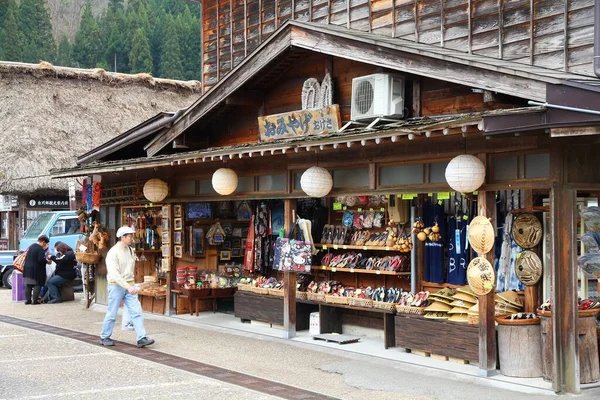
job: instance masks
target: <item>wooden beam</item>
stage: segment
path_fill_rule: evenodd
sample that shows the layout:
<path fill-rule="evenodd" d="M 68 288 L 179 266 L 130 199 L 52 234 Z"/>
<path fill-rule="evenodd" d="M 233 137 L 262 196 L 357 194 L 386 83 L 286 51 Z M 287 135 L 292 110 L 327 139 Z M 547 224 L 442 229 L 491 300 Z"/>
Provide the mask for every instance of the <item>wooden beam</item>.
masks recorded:
<path fill-rule="evenodd" d="M 554 350 L 554 372 L 553 387 L 555 392 L 580 393 L 580 385 L 579 354 L 577 322 L 578 315 L 577 298 L 577 256 L 576 237 L 577 233 L 576 194 L 575 190 L 559 182 L 555 183 L 550 193 L 551 207 L 551 230 L 550 234 L 552 265 L 552 315 Z M 555 167 L 560 168 L 560 164 Z"/>
<path fill-rule="evenodd" d="M 296 272 L 284 272 L 284 324 L 283 337 L 290 340 L 296 336 Z M 296 200 L 286 199 L 284 202 L 284 228 L 287 233 L 293 224 L 293 220 L 296 207 Z"/>
<path fill-rule="evenodd" d="M 421 81 L 416 79 L 411 83 L 413 84 L 412 91 L 412 117 L 421 117 Z"/>
<path fill-rule="evenodd" d="M 297 26 L 292 26 L 291 43 L 294 46 L 368 64 L 449 82 L 481 88 L 488 88 L 493 81 L 493 91 L 523 98 L 534 98 L 541 101 L 545 101 L 546 89 L 546 83 L 538 80 L 525 77 L 522 73 L 518 75 L 513 70 L 496 66 L 492 68 L 483 64 L 467 65 L 457 58 L 449 59 L 445 56 L 413 49 L 402 45 L 383 41 L 375 41 L 366 37 L 335 31 L 324 31 L 319 27 L 308 29 Z"/>
<path fill-rule="evenodd" d="M 246 93 L 236 93 L 230 96 L 225 100 L 225 104 L 230 105 L 238 105 L 261 106 L 263 103 L 263 96 L 261 92 L 256 92 L 256 94 Z"/>
<path fill-rule="evenodd" d="M 551 137 L 562 137 L 579 136 L 596 135 L 600 134 L 600 127 L 596 126 L 591 126 L 587 127 L 578 127 L 556 128 L 552 128 L 550 131 Z"/>
<path fill-rule="evenodd" d="M 495 289 L 488 294 L 483 296 L 478 296 L 479 300 L 479 367 L 480 375 L 489 376 L 496 374 L 496 341 L 495 318 Z M 496 226 L 496 214 L 495 193 L 490 191 L 480 191 L 478 193 L 478 215 L 490 218 L 493 226 Z M 483 256 L 494 266 L 494 252 L 491 251 L 484 255 L 479 253 L 479 256 Z"/>

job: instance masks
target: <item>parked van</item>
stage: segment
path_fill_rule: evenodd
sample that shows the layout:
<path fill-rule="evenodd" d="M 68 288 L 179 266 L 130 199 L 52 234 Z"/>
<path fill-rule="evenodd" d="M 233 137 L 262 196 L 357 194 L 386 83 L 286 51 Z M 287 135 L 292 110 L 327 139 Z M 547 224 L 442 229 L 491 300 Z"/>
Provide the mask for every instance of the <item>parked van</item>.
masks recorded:
<path fill-rule="evenodd" d="M 59 241 L 65 243 L 76 251 L 76 243 L 80 236 L 80 221 L 74 211 L 51 211 L 39 215 L 28 228 L 19 243 L 19 252 L 25 251 L 31 244 L 37 242 L 37 238 L 42 235 L 47 235 L 50 239 L 50 247 L 53 251 L 55 243 Z M 18 251 L 8 251 L 1 255 L 0 262 L 0 284 L 11 289 L 11 276 L 14 270 L 12 262 Z M 75 290 L 80 289 L 81 281 L 80 265 L 78 264 Z"/>

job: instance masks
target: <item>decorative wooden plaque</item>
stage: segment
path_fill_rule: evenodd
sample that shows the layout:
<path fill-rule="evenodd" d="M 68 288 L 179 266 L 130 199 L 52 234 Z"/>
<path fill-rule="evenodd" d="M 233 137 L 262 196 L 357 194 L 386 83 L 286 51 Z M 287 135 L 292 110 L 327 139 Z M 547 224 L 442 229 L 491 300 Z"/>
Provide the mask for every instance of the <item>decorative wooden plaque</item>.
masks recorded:
<path fill-rule="evenodd" d="M 259 131 L 259 135 L 260 141 L 264 142 L 297 137 L 324 135 L 339 131 L 341 125 L 341 119 L 339 105 L 335 104 L 324 108 L 289 112 L 262 117 L 258 117 Z"/>

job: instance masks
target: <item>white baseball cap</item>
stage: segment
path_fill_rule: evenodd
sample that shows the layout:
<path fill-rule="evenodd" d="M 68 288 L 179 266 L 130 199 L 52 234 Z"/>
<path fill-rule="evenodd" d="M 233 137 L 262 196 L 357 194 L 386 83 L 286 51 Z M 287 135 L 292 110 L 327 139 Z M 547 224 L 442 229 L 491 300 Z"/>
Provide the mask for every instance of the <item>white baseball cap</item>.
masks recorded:
<path fill-rule="evenodd" d="M 118 229 L 116 234 L 117 238 L 119 238 L 125 235 L 130 234 L 134 234 L 135 232 L 136 231 L 132 228 L 128 226 L 123 226 Z"/>

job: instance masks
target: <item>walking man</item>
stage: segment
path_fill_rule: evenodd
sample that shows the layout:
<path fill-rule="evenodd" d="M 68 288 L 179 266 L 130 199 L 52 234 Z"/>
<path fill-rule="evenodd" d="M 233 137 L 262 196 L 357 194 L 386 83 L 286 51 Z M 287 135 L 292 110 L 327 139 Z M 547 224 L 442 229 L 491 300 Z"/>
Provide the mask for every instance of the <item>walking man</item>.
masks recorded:
<path fill-rule="evenodd" d="M 137 347 L 141 348 L 154 344 L 154 340 L 146 337 L 146 332 L 144 327 L 140 303 L 137 296 L 138 290 L 134 285 L 134 269 L 136 258 L 134 250 L 130 247 L 134 242 L 133 234 L 136 232 L 130 227 L 124 226 L 119 228 L 116 234 L 118 241 L 107 253 L 106 259 L 108 286 L 108 309 L 103 324 L 102 331 L 100 337 L 100 343 L 105 346 L 114 346 L 115 342 L 110 337 L 113 331 L 119 307 L 123 300 L 129 313 L 131 323 L 135 330 L 137 338 Z"/>

